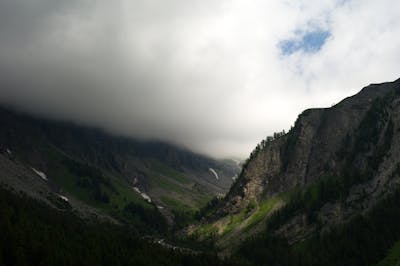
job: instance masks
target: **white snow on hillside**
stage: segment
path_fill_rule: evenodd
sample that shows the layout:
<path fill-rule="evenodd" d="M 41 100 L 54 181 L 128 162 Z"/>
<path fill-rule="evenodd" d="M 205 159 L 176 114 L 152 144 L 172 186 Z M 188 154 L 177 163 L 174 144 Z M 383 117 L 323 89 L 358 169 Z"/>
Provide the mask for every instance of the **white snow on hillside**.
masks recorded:
<path fill-rule="evenodd" d="M 209 168 L 209 171 L 214 175 L 217 180 L 219 179 L 219 177 L 217 173 L 213 168 Z"/>
<path fill-rule="evenodd" d="M 46 174 L 34 168 L 32 168 L 33 171 L 44 180 L 48 181 L 46 180 L 48 180 Z"/>
<path fill-rule="evenodd" d="M 133 187 L 134 190 L 141 195 L 143 199 L 144 199 L 150 203 L 152 202 L 151 198 L 144 192 L 141 192 L 139 188 L 137 187 Z"/>
<path fill-rule="evenodd" d="M 10 156 L 12 153 L 10 149 L 6 149 L 6 151 Z"/>
<path fill-rule="evenodd" d="M 67 202 L 70 200 L 66 197 L 62 195 L 58 194 L 59 197 L 63 200 Z"/>

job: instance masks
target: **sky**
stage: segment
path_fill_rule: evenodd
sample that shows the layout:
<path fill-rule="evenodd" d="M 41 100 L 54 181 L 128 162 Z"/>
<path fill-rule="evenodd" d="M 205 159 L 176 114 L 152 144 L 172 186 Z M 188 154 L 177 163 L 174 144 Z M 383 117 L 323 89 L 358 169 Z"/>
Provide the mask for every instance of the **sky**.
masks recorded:
<path fill-rule="evenodd" d="M 114 134 L 143 138 L 169 141 L 218 158 L 228 157 L 245 158 L 260 140 L 283 129 L 288 130 L 300 113 L 307 108 L 329 107 L 346 97 L 356 93 L 368 84 L 395 80 L 400 77 L 400 1 L 394 0 L 231 0 L 68 0 L 0 0 L 0 104 L 13 106 L 18 109 L 48 117 L 66 120 L 85 125 L 100 127 Z"/>

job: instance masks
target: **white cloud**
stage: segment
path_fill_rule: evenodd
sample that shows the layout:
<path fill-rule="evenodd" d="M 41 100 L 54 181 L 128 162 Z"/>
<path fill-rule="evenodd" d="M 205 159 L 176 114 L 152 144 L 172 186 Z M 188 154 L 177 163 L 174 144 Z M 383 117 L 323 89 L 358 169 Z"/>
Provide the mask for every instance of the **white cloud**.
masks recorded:
<path fill-rule="evenodd" d="M 356 92 L 369 83 L 398 79 L 400 66 L 400 19 L 400 2 L 392 0 L 353 0 L 247 1 L 243 0 L 229 1 L 138 0 L 94 1 L 75 0 L 67 4 L 63 1 L 36 0 L 36 7 L 21 0 L 6 0 L 0 4 L 0 30 L 8 37 L 0 39 L 0 101 L 14 104 L 32 111 L 94 125 L 99 125 L 118 133 L 142 137 L 160 138 L 180 143 L 199 151 L 219 156 L 246 156 L 256 143 L 267 135 L 290 127 L 299 113 L 305 108 L 327 106 Z M 298 32 L 308 32 L 317 29 L 329 31 L 331 35 L 318 53 L 297 52 L 287 56 L 282 55 L 279 45 L 282 41 L 299 37 Z"/>

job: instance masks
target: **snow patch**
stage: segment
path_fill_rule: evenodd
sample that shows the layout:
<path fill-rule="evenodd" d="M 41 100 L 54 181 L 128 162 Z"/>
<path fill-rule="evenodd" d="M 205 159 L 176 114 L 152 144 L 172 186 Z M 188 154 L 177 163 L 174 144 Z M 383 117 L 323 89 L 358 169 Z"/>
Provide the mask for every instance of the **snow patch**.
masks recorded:
<path fill-rule="evenodd" d="M 213 168 L 209 168 L 209 171 L 214 175 L 217 180 L 219 180 L 219 177 L 217 173 Z"/>
<path fill-rule="evenodd" d="M 45 173 L 42 172 L 34 168 L 31 168 L 36 174 L 42 178 L 42 179 L 47 181 L 48 179 Z"/>
<path fill-rule="evenodd" d="M 164 207 L 159 205 L 157 205 L 157 208 L 160 209 L 164 209 Z"/>
<path fill-rule="evenodd" d="M 12 153 L 10 149 L 6 149 L 6 151 L 10 156 Z"/>
<path fill-rule="evenodd" d="M 233 177 L 232 175 L 232 180 L 235 181 L 238 177 L 238 175 L 234 175 Z"/>
<path fill-rule="evenodd" d="M 63 200 L 67 202 L 70 200 L 66 197 L 62 195 L 58 194 L 59 197 Z"/>
<path fill-rule="evenodd" d="M 148 202 L 151 203 L 152 201 L 150 197 L 144 192 L 141 192 L 139 188 L 137 187 L 133 187 L 134 190 L 141 195 L 143 199 L 144 199 Z"/>

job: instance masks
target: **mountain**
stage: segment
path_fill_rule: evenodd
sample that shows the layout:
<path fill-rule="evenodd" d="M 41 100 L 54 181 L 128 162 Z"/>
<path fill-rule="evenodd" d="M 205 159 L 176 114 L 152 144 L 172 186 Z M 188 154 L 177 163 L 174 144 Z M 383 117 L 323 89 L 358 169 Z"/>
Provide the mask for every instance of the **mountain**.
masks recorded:
<path fill-rule="evenodd" d="M 360 232 L 351 227 L 358 223 L 355 219 L 365 219 L 365 226 L 383 226 L 370 222 L 376 220 L 378 211 L 393 205 L 398 198 L 400 179 L 400 79 L 393 82 L 369 85 L 356 94 L 329 108 L 309 109 L 300 114 L 294 125 L 287 134 L 278 133 L 273 137 L 269 137 L 257 146 L 243 166 L 242 172 L 224 199 L 210 207 L 202 224 L 188 228 L 188 233 L 201 239 L 210 238 L 215 239 L 218 247 L 228 253 L 237 252 L 251 261 L 263 265 L 261 262 L 270 261 L 271 265 L 287 265 L 290 261 L 273 260 L 278 252 L 289 258 L 289 253 L 296 249 L 297 263 L 306 257 L 298 249 L 313 246 L 309 243 L 318 243 L 320 249 L 323 236 L 339 246 L 343 243 L 334 238 L 341 234 L 334 231 L 349 230 L 356 235 Z M 394 239 L 387 240 L 384 246 L 387 248 L 400 238 L 400 226 L 394 226 L 392 231 Z M 322 260 L 308 261 L 301 265 L 321 265 L 327 261 Z M 396 209 L 387 209 L 388 220 L 398 214 Z M 378 234 L 385 235 L 378 230 L 372 230 L 368 244 Z M 369 265 L 378 255 L 366 264 L 361 263 L 355 259 L 349 265 Z M 265 260 L 252 260 L 259 255 Z M 281 243 L 285 243 L 284 248 L 277 250 Z M 345 265 L 348 261 L 341 264 L 337 261 L 333 265 Z M 265 254 L 270 254 L 270 260 L 266 259 Z M 369 230 L 360 226 L 359 230 Z M 315 252 L 324 252 L 316 248 Z M 385 254 L 385 249 L 379 255 Z"/>
<path fill-rule="evenodd" d="M 393 82 L 369 85 L 356 94 L 329 108 L 310 109 L 302 112 L 288 133 L 278 132 L 259 143 L 244 163 L 238 176 L 239 164 L 229 160 L 218 161 L 169 144 L 155 141 L 140 141 L 114 136 L 97 129 L 37 118 L 4 108 L 0 109 L 0 227 L 2 234 L 0 244 L 0 261 L 7 265 L 24 264 L 76 264 L 77 257 L 87 264 L 106 265 L 293 265 L 398 265 L 400 259 L 400 79 Z"/>
<path fill-rule="evenodd" d="M 0 111 L 0 181 L 3 185 L 25 193 L 60 209 L 70 208 L 79 213 L 81 217 L 99 217 L 116 222 L 127 221 L 140 221 L 141 226 L 145 227 L 152 223 L 158 231 L 162 226 L 155 221 L 149 222 L 152 217 L 158 217 L 160 211 L 170 225 L 184 223 L 189 219 L 212 198 L 225 195 L 239 170 L 237 163 L 230 160 L 216 160 L 167 143 L 156 141 L 140 141 L 125 137 L 114 136 L 98 129 L 36 117 L 2 107 Z M 151 220 L 164 220 L 160 218 Z"/>

